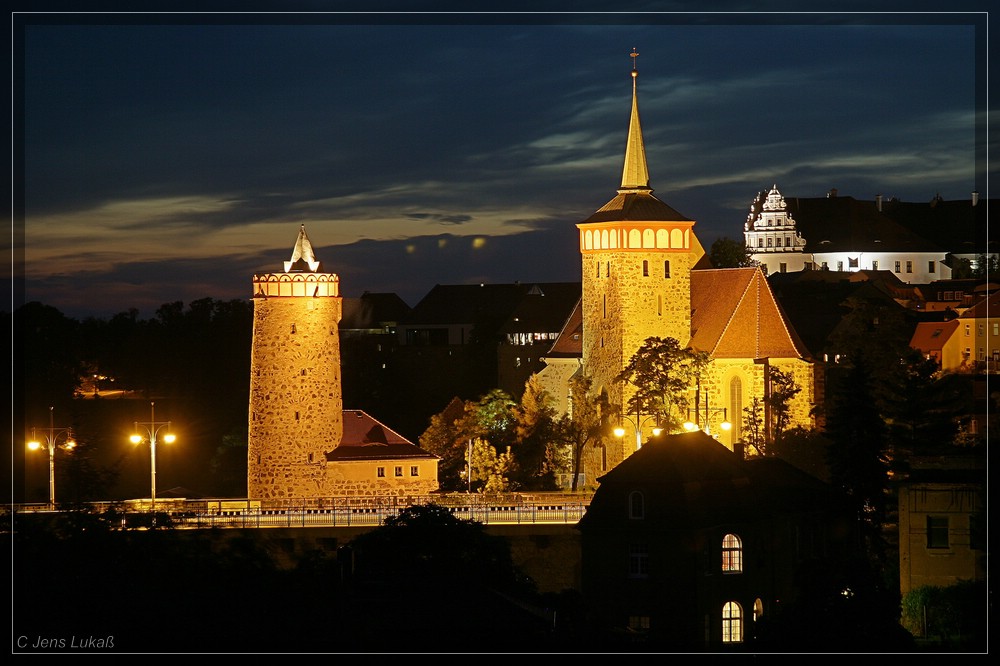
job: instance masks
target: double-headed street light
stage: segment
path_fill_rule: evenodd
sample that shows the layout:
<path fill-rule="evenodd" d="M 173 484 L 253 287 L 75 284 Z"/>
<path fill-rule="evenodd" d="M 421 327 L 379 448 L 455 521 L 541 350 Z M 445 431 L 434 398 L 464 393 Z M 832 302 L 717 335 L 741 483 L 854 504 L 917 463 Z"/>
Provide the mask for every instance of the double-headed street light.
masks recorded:
<path fill-rule="evenodd" d="M 639 410 L 639 406 L 637 401 L 637 411 L 634 420 L 628 416 L 624 416 L 620 417 L 632 425 L 635 431 L 635 451 L 639 450 L 642 445 L 641 434 L 642 428 L 648 421 L 657 419 L 658 415 L 654 414 L 642 418 Z M 622 438 L 626 432 L 625 428 L 620 425 L 613 430 L 616 437 Z M 653 428 L 652 432 L 654 436 L 659 435 L 663 430 L 658 426 Z"/>
<path fill-rule="evenodd" d="M 168 432 L 163 434 L 163 441 L 168 444 L 176 441 L 176 436 L 170 432 L 170 421 L 155 422 L 154 409 L 155 403 L 151 401 L 150 405 L 151 411 L 151 417 L 149 422 L 135 422 L 134 428 L 135 432 L 129 439 L 132 443 L 137 445 L 145 441 L 150 444 L 151 468 L 151 511 L 155 513 L 156 487 L 156 453 L 157 437 L 160 431 L 165 428 Z M 145 432 L 144 436 L 140 431 L 140 425 Z"/>
<path fill-rule="evenodd" d="M 27 443 L 27 447 L 31 450 L 37 450 L 43 447 L 43 442 L 36 437 L 36 430 L 44 433 L 44 444 L 48 448 L 49 460 L 49 502 L 50 508 L 55 508 L 55 453 L 57 446 L 67 451 L 75 448 L 76 443 L 72 435 L 72 427 L 55 428 L 54 423 L 54 407 L 50 407 L 50 428 L 32 428 L 31 438 Z M 65 440 L 59 445 L 59 439 L 65 435 Z"/>

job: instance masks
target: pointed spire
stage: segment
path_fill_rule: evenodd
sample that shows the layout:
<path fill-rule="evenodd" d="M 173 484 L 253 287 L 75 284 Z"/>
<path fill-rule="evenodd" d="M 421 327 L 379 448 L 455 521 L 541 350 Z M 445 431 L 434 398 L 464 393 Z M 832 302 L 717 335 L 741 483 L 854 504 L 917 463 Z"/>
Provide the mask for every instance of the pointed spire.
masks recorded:
<path fill-rule="evenodd" d="M 637 78 L 636 59 L 639 55 L 634 47 L 630 56 L 633 61 L 632 77 L 633 81 L 632 108 L 621 186 L 619 190 L 640 190 L 651 191 L 639 117 L 637 99 Z"/>
<path fill-rule="evenodd" d="M 284 269 L 286 273 L 292 270 L 300 271 L 307 270 L 310 272 L 315 272 L 319 270 L 320 264 L 316 259 L 310 242 L 305 231 L 304 224 L 302 224 L 292 253 L 291 260 L 284 262 Z"/>

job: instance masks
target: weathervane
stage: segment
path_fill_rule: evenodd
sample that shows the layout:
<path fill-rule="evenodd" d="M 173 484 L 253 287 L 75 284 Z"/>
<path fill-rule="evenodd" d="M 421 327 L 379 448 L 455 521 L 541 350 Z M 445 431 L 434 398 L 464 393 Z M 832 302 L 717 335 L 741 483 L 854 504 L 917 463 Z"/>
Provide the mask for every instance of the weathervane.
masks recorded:
<path fill-rule="evenodd" d="M 633 70 L 637 69 L 636 68 L 636 60 L 635 60 L 638 56 L 639 54 L 636 49 L 637 48 L 633 47 L 633 51 L 629 54 L 633 61 Z"/>

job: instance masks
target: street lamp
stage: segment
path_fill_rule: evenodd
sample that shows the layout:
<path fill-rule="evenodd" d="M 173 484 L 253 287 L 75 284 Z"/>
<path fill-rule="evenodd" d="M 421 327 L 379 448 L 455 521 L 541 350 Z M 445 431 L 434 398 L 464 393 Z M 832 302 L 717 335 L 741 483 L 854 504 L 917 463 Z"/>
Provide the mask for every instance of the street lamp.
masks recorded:
<path fill-rule="evenodd" d="M 172 444 L 176 439 L 175 435 L 169 432 L 171 421 L 156 422 L 154 415 L 154 409 L 155 403 L 151 401 L 151 417 L 149 422 L 135 422 L 134 426 L 135 434 L 130 436 L 130 441 L 134 444 L 139 444 L 146 441 L 150 444 L 151 467 L 151 511 L 155 513 L 156 485 L 156 451 L 157 437 L 160 430 L 166 428 L 168 432 L 163 435 L 163 442 Z M 145 436 L 139 432 L 139 426 L 144 426 Z"/>
<path fill-rule="evenodd" d="M 719 426 L 723 431 L 727 431 L 731 429 L 732 425 L 727 418 L 727 408 L 711 408 L 709 405 L 708 396 L 706 392 L 704 409 L 705 421 L 704 432 L 711 436 L 711 414 L 722 412 L 722 421 Z M 688 420 L 684 424 L 684 428 L 689 431 L 701 430 L 699 408 L 696 403 L 695 412 L 695 420 L 691 422 L 691 409 L 688 407 Z"/>
<path fill-rule="evenodd" d="M 639 403 L 637 402 L 637 412 L 634 420 L 628 416 L 619 416 L 623 418 L 635 428 L 636 450 L 640 449 L 642 445 L 641 436 L 642 427 L 649 421 L 658 418 L 656 414 L 641 418 Z M 616 437 L 622 438 L 625 434 L 626 430 L 620 425 L 613 430 Z M 654 436 L 659 435 L 663 430 L 657 425 L 652 431 Z"/>
<path fill-rule="evenodd" d="M 28 450 L 38 450 L 44 445 L 36 436 L 36 430 L 45 433 L 44 437 L 49 456 L 49 506 L 54 509 L 55 505 L 55 452 L 60 437 L 65 435 L 65 440 L 60 447 L 67 451 L 75 448 L 76 443 L 72 435 L 72 427 L 58 428 L 54 427 L 54 407 L 50 406 L 50 428 L 32 428 L 32 437 L 27 443 Z"/>

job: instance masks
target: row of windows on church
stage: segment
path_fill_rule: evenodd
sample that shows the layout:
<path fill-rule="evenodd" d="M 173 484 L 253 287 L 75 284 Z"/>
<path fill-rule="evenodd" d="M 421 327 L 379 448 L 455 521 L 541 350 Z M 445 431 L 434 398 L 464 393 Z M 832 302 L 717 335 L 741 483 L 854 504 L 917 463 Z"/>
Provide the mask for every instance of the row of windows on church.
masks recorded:
<path fill-rule="evenodd" d="M 643 277 L 650 277 L 650 262 L 647 260 L 642 260 L 641 273 Z M 668 280 L 671 276 L 671 268 L 669 260 L 664 260 L 663 265 L 663 278 Z M 604 271 L 604 277 L 611 277 L 611 262 L 605 262 Z M 596 277 L 601 278 L 602 270 L 601 262 L 597 262 L 596 267 Z"/>
<path fill-rule="evenodd" d="M 846 265 L 848 269 L 859 269 L 859 258 L 848 258 Z M 894 261 L 894 273 L 903 273 L 903 261 Z M 913 273 L 913 261 L 908 259 L 905 263 L 905 272 L 909 274 Z M 936 263 L 933 259 L 928 262 L 928 273 L 932 274 L 936 272 Z M 819 264 L 819 270 L 830 270 L 829 262 L 824 261 Z M 842 259 L 837 262 L 837 271 L 845 271 L 845 263 Z M 878 260 L 872 260 L 871 265 L 871 270 L 880 270 L 880 265 Z M 779 264 L 779 272 L 784 274 L 787 270 L 787 264 L 783 262 Z M 804 262 L 802 267 L 806 270 L 813 270 L 813 262 Z M 762 263 L 761 268 L 765 274 L 768 274 L 768 264 Z"/>

